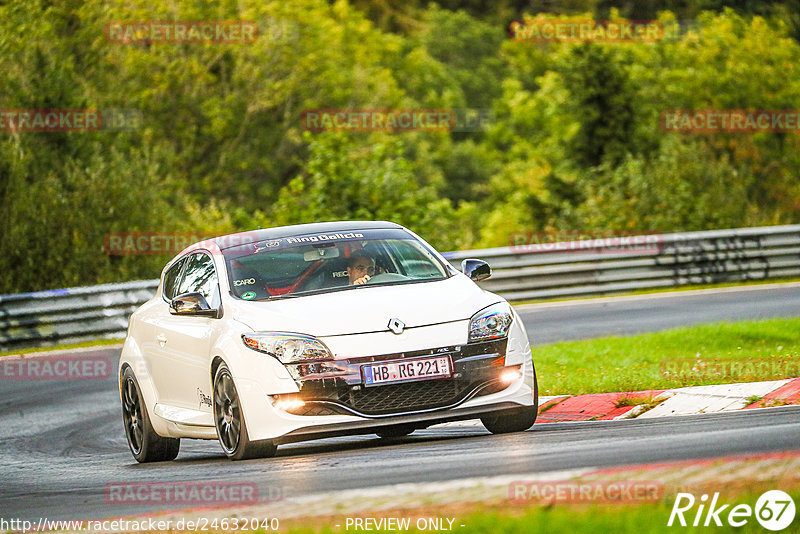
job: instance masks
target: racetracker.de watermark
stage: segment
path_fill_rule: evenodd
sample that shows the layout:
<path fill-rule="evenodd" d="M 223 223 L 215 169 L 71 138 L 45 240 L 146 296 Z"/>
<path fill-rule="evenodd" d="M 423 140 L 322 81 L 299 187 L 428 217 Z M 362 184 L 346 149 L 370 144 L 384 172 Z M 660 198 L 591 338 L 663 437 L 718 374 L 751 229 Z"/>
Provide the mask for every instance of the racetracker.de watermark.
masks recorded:
<path fill-rule="evenodd" d="M 141 111 L 133 109 L 114 108 L 104 109 L 0 109 L 0 131 L 21 132 L 85 132 L 108 131 L 130 131 L 141 128 L 143 120 Z"/>
<path fill-rule="evenodd" d="M 193 243 L 201 241 L 208 237 L 190 232 L 145 232 L 136 231 L 132 232 L 111 232 L 104 235 L 104 249 L 107 255 L 174 255 Z"/>
<path fill-rule="evenodd" d="M 566 480 L 564 481 L 514 481 L 509 486 L 509 500 L 516 502 L 541 501 L 549 503 L 562 502 L 568 503 L 583 502 L 600 502 L 607 503 L 630 502 L 650 502 L 662 500 L 664 493 L 663 483 L 659 481 L 637 480 L 589 481 L 578 481 Z"/>
<path fill-rule="evenodd" d="M 250 21 L 146 21 L 112 21 L 104 26 L 104 35 L 109 42 L 121 44 L 138 44 L 156 42 L 183 44 L 212 43 L 220 44 L 253 43 L 258 38 L 258 23 Z"/>
<path fill-rule="evenodd" d="M 222 249 L 252 243 L 258 239 L 258 231 L 249 231 L 228 235 L 216 237 L 195 232 L 169 231 L 165 232 L 145 231 L 122 231 L 120 232 L 109 232 L 104 235 L 103 247 L 107 255 L 174 255 L 180 252 L 190 245 L 208 240 L 214 242 L 214 248 L 218 247 Z M 211 242 L 203 245 L 211 246 Z"/>
<path fill-rule="evenodd" d="M 533 231 L 531 232 L 511 232 L 509 239 L 509 246 L 512 253 L 524 254 L 535 253 L 552 253 L 556 252 L 622 254 L 658 254 L 663 250 L 664 246 L 663 234 L 629 234 L 621 232 L 603 231 Z"/>
<path fill-rule="evenodd" d="M 48 356 L 25 357 L 21 356 L 8 356 L 0 359 L 0 379 L 5 380 L 105 380 L 111 376 L 112 364 L 108 357 L 91 355 L 52 355 Z"/>
<path fill-rule="evenodd" d="M 512 21 L 509 26 L 509 31 L 512 39 L 516 41 L 541 42 L 581 42 L 585 41 L 600 42 L 655 42 L 664 39 L 665 34 L 663 25 L 658 20 L 641 20 L 619 21 L 581 19 L 561 19 L 531 18 L 520 21 Z"/>
<path fill-rule="evenodd" d="M 782 110 L 708 109 L 694 110 L 676 109 L 662 111 L 659 119 L 661 130 L 668 132 L 716 133 L 748 133 L 763 132 L 784 133 L 800 131 L 800 110 Z"/>
<path fill-rule="evenodd" d="M 252 482 L 210 481 L 194 481 L 172 482 L 165 481 L 161 482 L 114 482 L 106 484 L 104 489 L 105 503 L 115 505 L 143 505 L 211 506 L 224 505 L 239 505 L 254 504 L 260 501 L 272 501 L 284 499 L 283 491 L 278 488 L 269 488 L 266 495 L 260 495 L 258 485 Z"/>
<path fill-rule="evenodd" d="M 750 359 L 738 358 L 706 360 L 694 359 L 665 359 L 660 362 L 660 371 L 663 376 L 668 378 L 689 379 L 695 380 L 728 379 L 732 378 L 744 380 L 755 379 L 765 380 L 780 377 L 793 377 L 800 376 L 800 358 L 784 357 Z"/>
<path fill-rule="evenodd" d="M 375 131 L 392 132 L 420 131 L 429 132 L 461 132 L 482 131 L 495 122 L 495 117 L 491 110 L 462 108 L 460 109 L 314 109 L 304 110 L 301 115 L 301 129 L 317 133 L 327 131 L 369 132 Z"/>
<path fill-rule="evenodd" d="M 183 517 L 176 519 L 165 519 L 152 517 L 106 519 L 98 520 L 52 520 L 42 516 L 36 521 L 0 517 L 0 532 L 10 531 L 15 533 L 24 534 L 31 532 L 95 532 L 99 533 L 170 532 L 201 532 L 272 531 L 277 531 L 281 528 L 277 517 L 197 517 L 189 519 Z"/>

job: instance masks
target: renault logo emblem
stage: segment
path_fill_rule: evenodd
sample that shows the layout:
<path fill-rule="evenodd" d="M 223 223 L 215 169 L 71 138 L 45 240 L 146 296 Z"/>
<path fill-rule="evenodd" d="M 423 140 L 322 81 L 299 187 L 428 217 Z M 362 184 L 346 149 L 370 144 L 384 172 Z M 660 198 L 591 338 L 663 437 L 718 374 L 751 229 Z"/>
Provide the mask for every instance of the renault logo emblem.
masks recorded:
<path fill-rule="evenodd" d="M 405 326 L 403 322 L 396 318 L 391 318 L 388 324 L 388 328 L 395 334 L 400 335 L 404 330 Z"/>

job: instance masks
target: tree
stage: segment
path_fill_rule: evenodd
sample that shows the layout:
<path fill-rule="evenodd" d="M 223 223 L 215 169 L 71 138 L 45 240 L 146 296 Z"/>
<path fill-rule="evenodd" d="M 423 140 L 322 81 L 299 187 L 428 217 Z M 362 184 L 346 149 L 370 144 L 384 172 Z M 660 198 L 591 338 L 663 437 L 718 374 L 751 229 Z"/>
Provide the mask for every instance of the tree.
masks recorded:
<path fill-rule="evenodd" d="M 605 162 L 615 165 L 631 150 L 634 113 L 632 100 L 634 96 L 627 74 L 611 55 L 600 46 L 588 43 L 572 48 L 569 60 L 562 67 L 565 84 L 571 93 L 570 102 L 567 107 L 580 122 L 580 129 L 571 142 L 575 160 L 585 167 L 593 167 Z"/>

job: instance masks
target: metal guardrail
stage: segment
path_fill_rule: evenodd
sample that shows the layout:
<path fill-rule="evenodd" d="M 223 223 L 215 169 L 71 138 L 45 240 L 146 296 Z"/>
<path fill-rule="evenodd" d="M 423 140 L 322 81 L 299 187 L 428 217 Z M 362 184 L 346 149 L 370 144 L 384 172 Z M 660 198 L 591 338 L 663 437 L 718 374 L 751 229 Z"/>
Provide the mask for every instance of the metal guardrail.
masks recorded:
<path fill-rule="evenodd" d="M 158 285 L 158 279 L 114 284 L 109 284 L 0 296 L 0 350 L 32 346 L 41 346 L 106 338 L 123 338 L 128 325 L 128 319 L 135 309 L 152 297 Z"/>
<path fill-rule="evenodd" d="M 685 285 L 795 277 L 800 276 L 800 225 L 765 227 L 668 234 L 649 236 L 649 243 L 643 246 L 629 246 L 616 240 L 618 246 L 585 248 L 586 242 L 581 241 L 451 252 L 443 254 L 456 268 L 465 258 L 481 258 L 493 267 L 493 276 L 480 284 L 485 289 L 496 292 L 513 301 L 610 294 L 622 292 Z M 158 279 L 0 296 L 0 350 L 124 336 L 130 314 L 154 294 Z"/>
<path fill-rule="evenodd" d="M 653 235 L 649 244 L 628 247 L 624 245 L 580 250 L 583 241 L 534 246 L 507 247 L 446 253 L 445 257 L 457 268 L 463 259 L 474 257 L 487 261 L 493 268 L 493 276 L 480 284 L 486 289 L 500 294 L 512 301 L 595 295 L 695 284 L 707 284 L 800 276 L 800 225 L 778 226 Z"/>

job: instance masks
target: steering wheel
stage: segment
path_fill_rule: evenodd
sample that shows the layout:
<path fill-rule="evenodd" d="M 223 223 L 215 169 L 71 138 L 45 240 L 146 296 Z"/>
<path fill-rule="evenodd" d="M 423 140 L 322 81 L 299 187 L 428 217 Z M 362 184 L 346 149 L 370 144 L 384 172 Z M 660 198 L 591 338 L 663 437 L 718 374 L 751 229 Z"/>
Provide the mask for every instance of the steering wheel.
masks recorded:
<path fill-rule="evenodd" d="M 380 283 L 400 281 L 404 281 L 409 279 L 408 277 L 400 274 L 394 273 L 382 273 L 373 276 L 366 282 L 367 284 L 376 283 Z"/>

